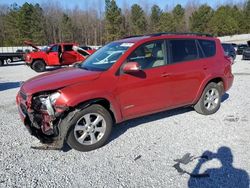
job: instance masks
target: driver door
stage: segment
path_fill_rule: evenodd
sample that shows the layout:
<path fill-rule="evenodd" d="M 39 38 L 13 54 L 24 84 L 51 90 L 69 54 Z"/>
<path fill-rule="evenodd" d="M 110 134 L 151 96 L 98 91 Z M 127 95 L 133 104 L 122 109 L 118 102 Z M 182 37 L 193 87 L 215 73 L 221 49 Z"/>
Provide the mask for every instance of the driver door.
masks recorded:
<path fill-rule="evenodd" d="M 128 119 L 155 112 L 159 111 L 168 107 L 172 104 L 169 102 L 171 92 L 169 92 L 170 89 L 168 85 L 165 69 L 166 69 L 166 64 L 165 45 L 164 41 L 160 40 L 144 44 L 139 47 L 128 57 L 127 62 L 135 62 L 139 63 L 142 69 L 141 71 L 133 73 L 134 74 L 122 73 L 119 77 L 119 81 L 117 91 L 117 95 L 119 99 L 124 119 Z"/>
<path fill-rule="evenodd" d="M 51 47 L 49 51 L 47 56 L 48 60 L 48 65 L 51 66 L 56 65 L 60 65 L 59 60 L 58 49 L 58 45 L 55 45 Z"/>

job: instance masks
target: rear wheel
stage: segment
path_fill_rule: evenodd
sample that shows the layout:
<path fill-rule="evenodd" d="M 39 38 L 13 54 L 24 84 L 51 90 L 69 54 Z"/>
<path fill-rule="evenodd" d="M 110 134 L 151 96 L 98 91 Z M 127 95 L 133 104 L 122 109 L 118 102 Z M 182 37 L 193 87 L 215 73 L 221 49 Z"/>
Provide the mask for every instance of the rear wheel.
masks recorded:
<path fill-rule="evenodd" d="M 212 82 L 207 85 L 202 94 L 202 95 L 199 100 L 194 106 L 194 108 L 196 111 L 197 112 L 204 115 L 209 115 L 214 113 L 217 112 L 220 107 L 221 102 L 222 88 L 221 86 L 213 82 Z"/>
<path fill-rule="evenodd" d="M 67 142 L 70 147 L 79 151 L 88 151 L 96 149 L 104 145 L 107 141 L 111 132 L 113 122 L 110 114 L 105 108 L 100 105 L 96 104 L 94 104 L 76 113 L 76 114 L 73 119 L 72 119 L 70 128 L 68 133 Z"/>
<path fill-rule="evenodd" d="M 44 61 L 40 60 L 37 60 L 33 62 L 31 66 L 31 68 L 37 72 L 44 72 L 46 69 L 46 63 L 45 65 Z"/>

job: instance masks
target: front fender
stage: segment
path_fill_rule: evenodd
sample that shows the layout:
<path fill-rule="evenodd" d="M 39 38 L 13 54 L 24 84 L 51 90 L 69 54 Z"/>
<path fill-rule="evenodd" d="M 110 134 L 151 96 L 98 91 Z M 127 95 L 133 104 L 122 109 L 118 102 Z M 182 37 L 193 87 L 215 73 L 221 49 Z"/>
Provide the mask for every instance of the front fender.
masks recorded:
<path fill-rule="evenodd" d="M 91 101 L 95 101 L 98 100 L 103 99 L 108 101 L 110 105 L 110 109 L 114 114 L 116 122 L 118 123 L 122 121 L 122 115 L 121 113 L 119 104 L 116 99 L 114 95 L 111 94 L 113 93 L 106 91 L 100 91 L 96 90 L 94 91 L 90 90 L 86 92 L 76 93 L 72 92 L 68 92 L 66 87 L 66 89 L 63 89 L 62 96 L 61 94 L 60 100 L 57 101 L 56 105 L 61 106 L 65 105 L 72 108 L 75 108 L 81 104 L 87 103 L 91 103 Z"/>

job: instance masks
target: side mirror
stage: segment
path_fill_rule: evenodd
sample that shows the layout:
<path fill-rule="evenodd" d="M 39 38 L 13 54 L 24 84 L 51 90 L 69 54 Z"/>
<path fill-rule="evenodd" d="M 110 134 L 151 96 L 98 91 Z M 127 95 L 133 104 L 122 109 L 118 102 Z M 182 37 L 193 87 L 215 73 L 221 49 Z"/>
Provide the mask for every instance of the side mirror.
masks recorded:
<path fill-rule="evenodd" d="M 123 68 L 123 72 L 126 73 L 132 73 L 139 72 L 141 69 L 140 65 L 136 62 L 129 62 L 125 64 Z"/>

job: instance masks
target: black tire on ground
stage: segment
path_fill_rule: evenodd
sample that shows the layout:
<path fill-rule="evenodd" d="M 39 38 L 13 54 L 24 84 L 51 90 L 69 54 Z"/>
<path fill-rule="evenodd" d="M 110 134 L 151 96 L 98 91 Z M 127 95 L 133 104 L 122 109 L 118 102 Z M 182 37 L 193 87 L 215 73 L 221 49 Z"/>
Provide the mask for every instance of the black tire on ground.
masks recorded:
<path fill-rule="evenodd" d="M 4 64 L 4 60 L 0 60 L 0 66 L 3 66 Z"/>
<path fill-rule="evenodd" d="M 96 104 L 94 104 L 77 112 L 69 123 L 70 123 L 70 127 L 67 136 L 66 141 L 67 143 L 70 147 L 79 151 L 88 151 L 96 149 L 104 145 L 107 141 L 110 135 L 112 130 L 113 122 L 112 118 L 110 114 L 103 106 Z M 93 131 L 91 127 L 91 124 L 95 126 L 95 120 L 97 120 L 97 115 L 101 120 L 95 127 Z M 104 124 L 106 125 L 105 131 L 99 133 L 96 129 L 105 130 L 101 128 L 103 128 Z M 90 120 L 90 126 L 86 125 L 89 125 L 86 120 L 85 122 L 85 117 L 89 117 Z M 91 136 L 92 136 L 94 135 L 96 142 L 92 144 L 92 140 Z M 76 131 L 80 124 L 81 130 L 77 131 Z M 80 138 L 84 138 L 84 140 L 80 141 Z M 87 127 L 90 127 L 90 128 L 91 129 L 87 130 Z M 96 119 L 95 117 L 96 114 Z"/>
<path fill-rule="evenodd" d="M 44 72 L 46 69 L 46 63 L 45 65 L 44 61 L 40 60 L 37 60 L 33 62 L 31 66 L 31 68 L 37 72 Z"/>
<path fill-rule="evenodd" d="M 195 111 L 199 113 L 204 115 L 208 115 L 213 114 L 219 110 L 221 102 L 221 98 L 223 90 L 221 86 L 219 84 L 212 82 L 205 87 L 205 88 L 199 100 L 194 106 Z M 213 95 L 214 92 L 214 97 Z M 210 102 L 210 106 L 209 104 Z"/>

